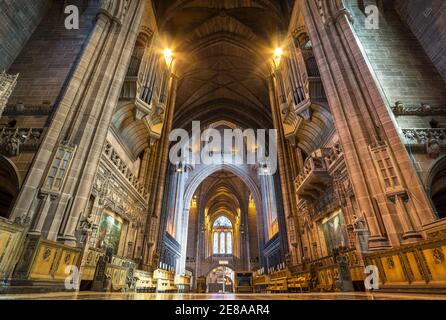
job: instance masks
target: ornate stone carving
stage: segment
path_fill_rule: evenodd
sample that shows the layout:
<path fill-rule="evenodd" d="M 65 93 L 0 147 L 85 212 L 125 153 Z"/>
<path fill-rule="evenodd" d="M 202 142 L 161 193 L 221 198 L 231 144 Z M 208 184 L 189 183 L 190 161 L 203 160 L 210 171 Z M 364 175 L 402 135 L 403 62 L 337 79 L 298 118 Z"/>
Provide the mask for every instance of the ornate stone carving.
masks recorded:
<path fill-rule="evenodd" d="M 99 14 L 103 14 L 120 25 L 122 24 L 127 12 L 130 3 L 129 0 L 101 0 L 101 7 L 99 13 Z"/>
<path fill-rule="evenodd" d="M 398 101 L 397 101 L 392 109 L 393 111 L 396 116 L 409 115 L 428 116 L 441 115 L 445 115 L 446 111 L 444 106 L 432 106 L 428 104 L 423 103 L 418 106 L 405 106 L 402 102 Z"/>
<path fill-rule="evenodd" d="M 429 152 L 433 154 L 437 151 L 437 146 L 434 145 L 436 144 L 439 146 L 446 145 L 446 129 L 438 128 L 440 129 L 424 128 L 418 129 L 402 129 L 405 140 L 406 145 L 416 145 L 428 147 L 430 148 Z"/>
<path fill-rule="evenodd" d="M 395 266 L 395 262 L 393 261 L 393 257 L 387 257 L 386 260 L 387 266 L 389 269 L 393 269 Z"/>
<path fill-rule="evenodd" d="M 4 115 L 13 116 L 11 117 L 22 115 L 27 115 L 46 116 L 50 114 L 52 107 L 50 104 L 34 105 L 25 105 L 22 103 L 18 103 L 14 105 L 7 105 L 4 110 L 3 113 Z"/>
<path fill-rule="evenodd" d="M 394 103 L 396 104 L 395 105 L 393 109 L 396 115 L 397 114 L 403 114 L 405 111 L 405 107 L 403 103 L 399 101 L 398 101 Z"/>
<path fill-rule="evenodd" d="M 44 262 L 48 261 L 51 255 L 51 250 L 50 248 L 46 248 L 44 252 L 42 257 L 43 261 L 46 261 Z"/>
<path fill-rule="evenodd" d="M 3 71 L 0 75 L 0 116 L 1 116 L 10 96 L 12 93 L 17 83 L 17 80 L 19 75 L 9 75 L 7 74 Z"/>
<path fill-rule="evenodd" d="M 436 159 L 434 158 L 436 158 L 440 155 L 441 149 L 439 142 L 435 139 L 431 138 L 429 138 L 426 144 L 426 152 L 430 158 Z"/>
<path fill-rule="evenodd" d="M 442 264 L 445 260 L 445 256 L 441 248 L 435 248 L 433 251 L 433 257 L 436 264 Z"/>
<path fill-rule="evenodd" d="M 110 161 L 117 170 L 122 173 L 122 174 L 126 179 L 137 191 L 143 198 L 147 199 L 148 195 L 145 189 L 143 184 L 131 171 L 115 150 L 113 148 L 110 142 L 106 142 L 106 144 L 103 152 L 103 156 Z"/>
<path fill-rule="evenodd" d="M 6 155 L 11 157 L 16 156 L 22 151 L 28 150 L 33 151 L 37 150 L 40 145 L 43 131 L 43 129 L 27 128 L 4 128 L 0 130 L 0 151 Z"/>

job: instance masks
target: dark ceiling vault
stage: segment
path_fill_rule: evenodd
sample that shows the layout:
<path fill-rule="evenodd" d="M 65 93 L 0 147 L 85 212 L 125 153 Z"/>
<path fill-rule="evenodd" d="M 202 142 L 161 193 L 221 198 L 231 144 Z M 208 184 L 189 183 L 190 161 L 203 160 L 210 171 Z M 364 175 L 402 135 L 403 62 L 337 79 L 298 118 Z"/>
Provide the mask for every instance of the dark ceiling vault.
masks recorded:
<path fill-rule="evenodd" d="M 270 72 L 269 60 L 282 35 L 286 33 L 293 1 L 241 0 L 179 0 L 173 1 L 157 0 L 153 2 L 160 32 L 167 43 L 175 53 L 177 60 L 177 73 L 179 77 L 179 86 L 176 104 L 175 127 L 190 127 L 190 121 L 200 120 L 204 126 L 220 120 L 226 120 L 245 128 L 272 128 L 267 80 Z"/>

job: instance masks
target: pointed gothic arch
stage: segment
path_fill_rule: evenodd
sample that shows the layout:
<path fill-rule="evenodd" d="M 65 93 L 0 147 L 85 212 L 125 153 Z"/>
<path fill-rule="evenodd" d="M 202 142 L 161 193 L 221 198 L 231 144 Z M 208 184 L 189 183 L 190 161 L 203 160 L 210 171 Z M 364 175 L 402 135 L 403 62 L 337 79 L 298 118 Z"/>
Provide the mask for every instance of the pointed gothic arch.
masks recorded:
<path fill-rule="evenodd" d="M 20 176 L 16 167 L 12 161 L 1 155 L 0 156 L 0 181 L 2 181 L 0 185 L 0 217 L 9 218 L 10 211 L 19 193 L 21 183 Z"/>

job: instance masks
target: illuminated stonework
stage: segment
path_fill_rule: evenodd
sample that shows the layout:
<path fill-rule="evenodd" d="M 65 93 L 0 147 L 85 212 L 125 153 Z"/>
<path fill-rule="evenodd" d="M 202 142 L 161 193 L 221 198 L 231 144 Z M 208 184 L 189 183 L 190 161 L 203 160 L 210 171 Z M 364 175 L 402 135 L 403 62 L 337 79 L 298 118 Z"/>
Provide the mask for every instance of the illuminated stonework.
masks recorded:
<path fill-rule="evenodd" d="M 444 290 L 446 281 L 446 99 L 445 41 L 432 41 L 428 35 L 446 34 L 445 14 L 432 15 L 429 7 L 446 8 L 444 1 L 376 1 L 380 26 L 371 28 L 367 3 L 351 0 L 258 0 L 246 1 L 127 0 L 79 1 L 79 30 L 65 30 L 58 1 L 47 1 L 47 5 L 24 5 L 23 11 L 10 1 L 0 3 L 0 45 L 2 49 L 0 83 L 0 292 L 17 292 L 17 283 L 26 283 L 26 288 L 52 291 L 69 290 L 139 292 L 150 300 L 153 293 L 258 293 L 260 298 L 284 292 L 320 299 L 319 292 L 381 290 Z M 199 159 L 222 158 L 221 162 L 192 161 L 198 153 Z M 66 269 L 79 278 L 65 281 Z M 430 19 L 418 19 L 420 11 L 430 14 Z M 97 294 L 101 300 L 111 297 L 106 294 Z"/>

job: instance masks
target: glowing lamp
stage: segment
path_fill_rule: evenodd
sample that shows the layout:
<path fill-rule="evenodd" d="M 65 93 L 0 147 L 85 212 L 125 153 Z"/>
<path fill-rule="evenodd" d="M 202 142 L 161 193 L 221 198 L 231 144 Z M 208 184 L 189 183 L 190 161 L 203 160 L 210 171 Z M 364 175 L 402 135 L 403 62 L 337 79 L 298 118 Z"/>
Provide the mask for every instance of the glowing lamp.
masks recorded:
<path fill-rule="evenodd" d="M 164 57 L 167 65 L 170 66 L 173 60 L 173 54 L 171 49 L 166 48 L 164 51 Z"/>

